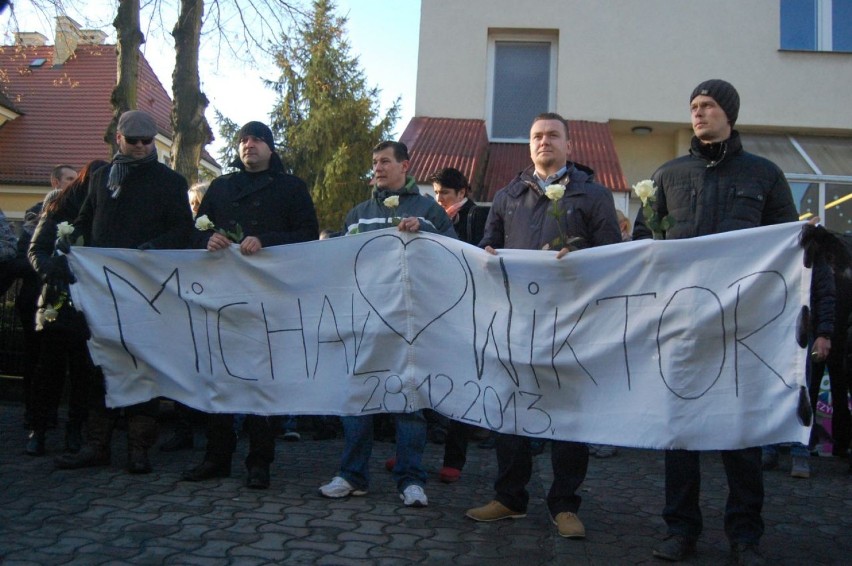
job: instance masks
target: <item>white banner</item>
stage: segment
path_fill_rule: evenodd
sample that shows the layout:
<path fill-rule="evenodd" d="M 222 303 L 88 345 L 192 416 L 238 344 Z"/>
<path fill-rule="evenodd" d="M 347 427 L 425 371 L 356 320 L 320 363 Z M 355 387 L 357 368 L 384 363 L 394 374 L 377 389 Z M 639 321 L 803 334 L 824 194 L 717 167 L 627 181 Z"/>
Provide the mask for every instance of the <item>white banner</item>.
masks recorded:
<path fill-rule="evenodd" d="M 71 287 L 73 299 L 85 314 L 91 328 L 90 352 L 107 377 L 107 405 L 124 406 L 163 396 L 207 412 L 353 415 L 432 408 L 452 418 L 507 433 L 635 447 L 725 449 L 807 439 L 809 430 L 797 419 L 806 354 L 795 342 L 797 316 L 808 300 L 810 276 L 797 243 L 801 224 L 793 223 L 679 241 L 638 241 L 574 252 L 557 262 L 553 252 L 502 250 L 495 256 L 461 242 L 428 234 L 409 235 L 390 230 L 265 249 L 251 257 L 242 256 L 236 246 L 216 254 L 199 250 L 157 251 L 75 248 L 68 258 L 79 282 Z"/>

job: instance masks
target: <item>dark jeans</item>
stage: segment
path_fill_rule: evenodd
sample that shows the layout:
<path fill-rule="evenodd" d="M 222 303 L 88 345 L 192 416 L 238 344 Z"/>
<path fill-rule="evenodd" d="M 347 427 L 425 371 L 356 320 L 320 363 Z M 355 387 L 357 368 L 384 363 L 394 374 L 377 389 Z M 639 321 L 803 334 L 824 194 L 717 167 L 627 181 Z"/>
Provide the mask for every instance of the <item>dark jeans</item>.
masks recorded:
<path fill-rule="evenodd" d="M 498 475 L 494 485 L 496 493 L 495 499 L 515 512 L 526 512 L 530 494 L 525 490 L 532 473 L 532 455 L 530 447 L 530 438 L 516 435 L 498 434 L 496 438 L 496 446 L 498 465 Z M 554 479 L 547 497 L 547 505 L 552 517 L 566 511 L 576 513 L 580 507 L 581 499 L 577 492 L 586 476 L 589 458 L 588 445 L 581 443 L 554 440 L 551 444 L 551 457 Z"/>
<path fill-rule="evenodd" d="M 450 420 L 447 427 L 443 462 L 443 466 L 462 470 L 466 462 L 466 455 L 469 442 L 469 436 L 470 432 L 473 427 L 469 424 L 454 420 Z"/>
<path fill-rule="evenodd" d="M 764 524 L 761 516 L 764 494 L 760 447 L 720 452 L 727 477 L 729 492 L 726 505 L 724 523 L 726 535 L 731 543 L 757 544 L 764 531 Z M 665 452 L 665 468 L 666 502 L 663 513 L 670 534 L 681 535 L 694 540 L 698 538 L 703 528 L 703 520 L 699 505 L 700 481 L 700 451 L 670 450 Z"/>
<path fill-rule="evenodd" d="M 254 415 L 247 415 L 244 422 L 244 426 L 249 436 L 249 451 L 245 461 L 247 469 L 257 466 L 268 467 L 274 460 L 275 436 L 279 426 L 279 418 Z M 237 434 L 234 428 L 234 414 L 208 414 L 207 444 L 205 460 L 217 463 L 229 463 L 236 448 Z"/>
<path fill-rule="evenodd" d="M 84 338 L 50 330 L 40 332 L 42 346 L 32 385 L 32 406 L 33 428 L 43 430 L 49 422 L 55 419 L 68 374 L 68 416 L 70 422 L 83 423 L 87 415 L 88 389 L 92 381 L 94 370 Z"/>

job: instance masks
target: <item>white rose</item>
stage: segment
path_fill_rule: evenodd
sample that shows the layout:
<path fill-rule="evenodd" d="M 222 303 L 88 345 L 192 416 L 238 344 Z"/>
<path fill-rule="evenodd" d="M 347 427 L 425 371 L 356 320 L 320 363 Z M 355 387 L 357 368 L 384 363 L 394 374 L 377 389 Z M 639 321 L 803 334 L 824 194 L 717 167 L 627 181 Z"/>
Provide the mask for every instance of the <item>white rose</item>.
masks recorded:
<path fill-rule="evenodd" d="M 564 196 L 565 190 L 565 186 L 558 184 L 553 184 L 545 187 L 545 193 L 546 197 L 552 201 L 556 201 L 560 199 Z"/>
<path fill-rule="evenodd" d="M 635 195 L 642 201 L 643 206 L 647 206 L 647 201 L 655 196 L 657 188 L 652 180 L 648 179 L 639 182 L 632 187 Z"/>
<path fill-rule="evenodd" d="M 399 198 L 398 194 L 393 196 L 390 196 L 384 199 L 383 203 L 385 207 L 391 208 L 395 208 L 399 206 Z"/>
<path fill-rule="evenodd" d="M 197 218 L 195 224 L 196 229 L 203 231 L 214 229 L 214 224 L 210 220 L 207 215 L 202 215 Z"/>
<path fill-rule="evenodd" d="M 54 306 L 50 305 L 45 308 L 44 313 L 44 318 L 46 322 L 55 322 L 58 317 L 58 312 Z"/>
<path fill-rule="evenodd" d="M 74 231 L 74 226 L 66 221 L 62 221 L 57 226 L 57 237 L 63 237 L 71 235 Z"/>

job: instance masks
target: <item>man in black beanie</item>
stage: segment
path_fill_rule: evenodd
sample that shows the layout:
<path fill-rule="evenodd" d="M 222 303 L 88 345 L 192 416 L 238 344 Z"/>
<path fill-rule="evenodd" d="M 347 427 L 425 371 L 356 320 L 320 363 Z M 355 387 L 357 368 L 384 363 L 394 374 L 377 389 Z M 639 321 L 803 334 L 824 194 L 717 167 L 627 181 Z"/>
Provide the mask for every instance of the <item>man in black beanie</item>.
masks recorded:
<path fill-rule="evenodd" d="M 231 164 L 240 170 L 215 179 L 210 185 L 198 209 L 194 246 L 214 253 L 238 244 L 241 254 L 250 256 L 269 246 L 317 240 L 319 231 L 315 209 L 307 186 L 300 178 L 285 173 L 283 164 L 276 153 L 272 132 L 264 123 L 253 121 L 244 125 L 238 133 L 238 159 Z M 188 482 L 230 476 L 232 455 L 237 441 L 232 414 L 209 415 L 206 454 L 201 464 L 183 473 L 182 478 Z M 269 468 L 274 458 L 274 444 L 277 418 L 249 414 L 244 422 L 251 441 L 246 463 L 248 471 L 247 486 L 256 489 L 267 489 L 270 482 Z M 205 219 L 213 225 L 203 223 Z"/>
<path fill-rule="evenodd" d="M 739 95 L 731 84 L 718 78 L 700 83 L 689 98 L 693 136 L 689 154 L 665 163 L 652 175 L 657 191 L 652 206 L 658 220 L 667 217 L 672 221 L 668 230 L 664 232 L 665 239 L 681 239 L 793 221 L 799 219 L 790 188 L 780 168 L 768 160 L 744 151 L 737 131 L 733 129 L 739 113 Z M 758 544 L 765 528 L 761 515 L 764 495 L 760 446 L 721 452 L 729 487 L 724 523 L 735 564 L 762 564 Z M 699 501 L 700 475 L 699 451 L 667 450 L 665 457 L 666 503 L 662 513 L 670 536 L 653 551 L 654 556 L 668 561 L 680 561 L 695 553 L 697 540 L 703 527 Z M 640 210 L 633 234 L 634 239 L 650 238 L 652 234 Z"/>

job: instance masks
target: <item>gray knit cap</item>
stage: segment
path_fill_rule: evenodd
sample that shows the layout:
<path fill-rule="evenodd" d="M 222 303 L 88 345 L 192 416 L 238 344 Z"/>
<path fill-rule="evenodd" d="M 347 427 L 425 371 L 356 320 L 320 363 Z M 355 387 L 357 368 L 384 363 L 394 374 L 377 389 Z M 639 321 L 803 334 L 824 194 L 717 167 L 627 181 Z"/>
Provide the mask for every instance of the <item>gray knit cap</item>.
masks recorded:
<path fill-rule="evenodd" d="M 712 79 L 700 83 L 693 91 L 689 99 L 690 103 L 699 95 L 704 95 L 713 98 L 716 102 L 723 110 L 732 126 L 733 126 L 738 117 L 740 102 L 739 96 L 737 90 L 729 83 L 720 79 Z"/>

